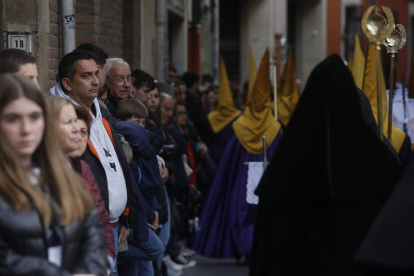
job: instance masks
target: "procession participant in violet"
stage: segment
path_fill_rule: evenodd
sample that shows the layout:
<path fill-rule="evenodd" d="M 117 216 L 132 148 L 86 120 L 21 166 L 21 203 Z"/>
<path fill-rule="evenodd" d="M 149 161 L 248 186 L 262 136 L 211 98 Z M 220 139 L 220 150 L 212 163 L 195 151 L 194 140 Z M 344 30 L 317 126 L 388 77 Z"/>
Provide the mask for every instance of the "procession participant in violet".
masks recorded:
<path fill-rule="evenodd" d="M 210 155 L 218 167 L 225 149 L 230 137 L 234 136 L 234 131 L 232 125 L 233 122 L 241 113 L 235 106 L 233 101 L 229 82 L 223 58 L 221 56 L 220 65 L 220 77 L 218 101 L 218 108 L 208 114 L 208 119 L 214 133 L 209 143 Z"/>
<path fill-rule="evenodd" d="M 252 245 L 254 226 L 257 210 L 257 202 L 248 200 L 247 194 L 248 172 L 249 167 L 244 163 L 249 162 L 258 162 L 264 160 L 263 142 L 262 137 L 267 136 L 266 151 L 267 156 L 271 157 L 277 147 L 282 135 L 280 131 L 281 126 L 275 119 L 273 115 L 273 107 L 269 105 L 271 89 L 269 79 L 269 51 L 267 50 L 262 59 L 253 91 L 245 111 L 233 124 L 235 135 L 230 138 L 226 148 L 200 215 L 200 230 L 196 233 L 192 247 L 200 254 L 208 257 L 221 258 L 231 258 L 250 253 Z"/>

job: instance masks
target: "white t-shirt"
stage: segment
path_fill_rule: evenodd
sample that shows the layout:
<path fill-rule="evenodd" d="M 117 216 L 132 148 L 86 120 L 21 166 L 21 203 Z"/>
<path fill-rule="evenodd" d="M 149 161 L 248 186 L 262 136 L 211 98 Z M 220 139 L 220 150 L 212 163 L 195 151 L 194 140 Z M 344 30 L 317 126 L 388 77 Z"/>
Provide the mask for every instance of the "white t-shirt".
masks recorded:
<path fill-rule="evenodd" d="M 90 113 L 93 119 L 92 121 L 91 128 L 90 139 L 96 150 L 103 166 L 105 170 L 108 184 L 109 212 L 110 222 L 112 223 L 116 222 L 124 210 L 127 203 L 127 195 L 126 184 L 122 169 L 119 163 L 116 152 L 103 124 L 98 98 L 95 98 L 93 103 L 96 110 L 96 117 L 94 114 Z M 50 94 L 70 100 L 73 104 L 80 105 L 74 101 L 74 100 L 64 93 L 59 83 L 49 90 Z M 105 149 L 111 156 L 111 160 L 106 156 Z M 115 167 L 116 171 L 112 168 L 113 167 Z M 111 166 L 110 161 L 112 163 L 112 167 Z"/>
<path fill-rule="evenodd" d="M 96 150 L 100 159 L 101 163 L 105 169 L 108 186 L 109 208 L 109 213 L 110 223 L 116 222 L 125 209 L 127 202 L 127 194 L 126 183 L 122 168 L 119 162 L 115 149 L 102 121 L 102 117 L 98 100 L 96 98 L 93 103 L 95 105 L 96 113 L 96 117 L 94 114 L 90 113 L 92 117 L 92 121 L 90 135 L 90 139 Z"/>

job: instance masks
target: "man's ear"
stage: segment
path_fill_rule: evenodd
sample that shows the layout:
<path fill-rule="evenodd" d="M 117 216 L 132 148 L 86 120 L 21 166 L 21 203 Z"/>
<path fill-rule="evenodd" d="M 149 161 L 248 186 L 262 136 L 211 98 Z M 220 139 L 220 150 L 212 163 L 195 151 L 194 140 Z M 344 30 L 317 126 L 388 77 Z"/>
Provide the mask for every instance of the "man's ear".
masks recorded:
<path fill-rule="evenodd" d="M 62 84 L 65 89 L 69 92 L 73 91 L 72 90 L 72 88 L 71 84 L 72 86 L 70 79 L 65 77 L 65 78 L 62 79 Z"/>

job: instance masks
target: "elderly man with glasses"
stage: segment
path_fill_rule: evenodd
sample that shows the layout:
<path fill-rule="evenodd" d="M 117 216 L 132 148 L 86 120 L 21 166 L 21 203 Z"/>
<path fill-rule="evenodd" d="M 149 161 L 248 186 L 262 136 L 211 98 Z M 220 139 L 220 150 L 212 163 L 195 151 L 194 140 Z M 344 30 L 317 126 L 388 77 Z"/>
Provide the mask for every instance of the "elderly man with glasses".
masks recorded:
<path fill-rule="evenodd" d="M 129 98 L 131 93 L 132 84 L 135 78 L 131 77 L 131 72 L 129 64 L 121 58 L 111 58 L 107 60 L 107 68 L 106 72 L 107 74 L 107 83 L 109 88 L 107 100 L 106 104 L 112 116 L 116 116 L 116 109 L 118 104 L 122 99 Z"/>

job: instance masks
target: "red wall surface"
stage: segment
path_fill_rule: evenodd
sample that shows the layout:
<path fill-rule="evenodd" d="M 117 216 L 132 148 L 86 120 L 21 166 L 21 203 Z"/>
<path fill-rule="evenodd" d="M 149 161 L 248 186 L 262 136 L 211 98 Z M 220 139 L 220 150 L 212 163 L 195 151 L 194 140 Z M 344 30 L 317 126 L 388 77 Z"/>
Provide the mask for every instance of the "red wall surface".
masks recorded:
<path fill-rule="evenodd" d="M 191 24 L 190 26 L 189 24 L 188 35 L 188 70 L 194 71 L 198 73 L 200 73 L 200 38 L 199 30 L 196 25 Z"/>
<path fill-rule="evenodd" d="M 341 0 L 328 0 L 327 3 L 327 48 L 326 52 L 327 56 L 333 53 L 341 54 L 341 39 L 338 37 L 341 33 Z"/>

